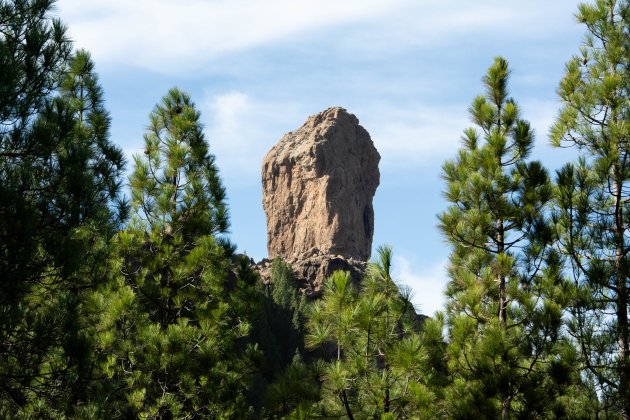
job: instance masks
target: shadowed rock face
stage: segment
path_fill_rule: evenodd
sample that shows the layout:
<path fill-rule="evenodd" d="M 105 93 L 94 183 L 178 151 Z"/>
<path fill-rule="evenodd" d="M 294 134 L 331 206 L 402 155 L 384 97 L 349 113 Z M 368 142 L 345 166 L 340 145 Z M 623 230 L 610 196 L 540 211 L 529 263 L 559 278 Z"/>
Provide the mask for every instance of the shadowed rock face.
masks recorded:
<path fill-rule="evenodd" d="M 308 298 L 313 299 L 317 298 L 322 295 L 323 290 L 324 280 L 333 274 L 336 270 L 348 271 L 355 286 L 359 286 L 367 268 L 367 262 L 350 259 L 346 259 L 339 255 L 319 254 L 303 259 L 290 261 L 291 266 L 300 291 L 305 294 Z M 272 260 L 264 259 L 256 264 L 252 259 L 252 263 L 260 275 L 264 285 L 271 283 L 271 276 Z"/>
<path fill-rule="evenodd" d="M 378 165 L 380 157 L 367 131 L 360 125 L 357 118 L 342 108 L 329 108 L 321 113 L 310 117 L 301 128 L 287 134 L 271 149 L 263 160 L 262 171 L 263 205 L 267 218 L 268 253 L 270 258 L 281 257 L 288 261 L 300 261 L 316 255 L 334 255 L 365 261 L 369 260 L 373 236 L 374 218 L 372 200 L 380 181 Z"/>

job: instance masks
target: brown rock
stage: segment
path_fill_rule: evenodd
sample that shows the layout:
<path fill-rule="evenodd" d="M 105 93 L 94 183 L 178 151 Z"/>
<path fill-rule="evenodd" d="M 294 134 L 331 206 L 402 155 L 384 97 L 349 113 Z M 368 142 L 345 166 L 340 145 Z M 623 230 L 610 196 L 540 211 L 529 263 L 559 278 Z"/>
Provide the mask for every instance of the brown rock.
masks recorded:
<path fill-rule="evenodd" d="M 362 278 L 365 273 L 367 266 L 367 262 L 351 259 L 347 259 L 339 255 L 335 256 L 325 255 L 317 255 L 306 259 L 293 261 L 291 265 L 297 280 L 302 282 L 303 286 L 303 291 L 308 297 L 313 298 L 320 296 L 325 279 L 332 275 L 336 271 L 340 270 L 349 272 L 353 282 L 357 287 L 360 283 Z"/>
<path fill-rule="evenodd" d="M 332 275 L 334 271 L 340 270 L 350 272 L 351 277 L 355 285 L 359 285 L 367 267 L 367 262 L 351 259 L 347 259 L 338 255 L 316 254 L 300 259 L 285 261 L 292 267 L 295 278 L 299 285 L 300 290 L 310 298 L 315 298 L 321 295 L 324 279 Z M 263 284 L 269 284 L 271 279 L 271 265 L 272 261 L 268 259 L 264 259 L 254 265 L 260 275 Z"/>
<path fill-rule="evenodd" d="M 300 261 L 305 262 L 314 257 L 339 255 L 345 259 L 369 260 L 373 236 L 374 218 L 372 200 L 380 179 L 378 165 L 380 157 L 367 131 L 360 125 L 357 118 L 342 108 L 330 108 L 308 119 L 302 127 L 295 131 L 287 133 L 268 153 L 263 161 L 262 170 L 263 205 L 267 218 L 268 253 L 270 258 L 281 257 L 290 262 Z"/>

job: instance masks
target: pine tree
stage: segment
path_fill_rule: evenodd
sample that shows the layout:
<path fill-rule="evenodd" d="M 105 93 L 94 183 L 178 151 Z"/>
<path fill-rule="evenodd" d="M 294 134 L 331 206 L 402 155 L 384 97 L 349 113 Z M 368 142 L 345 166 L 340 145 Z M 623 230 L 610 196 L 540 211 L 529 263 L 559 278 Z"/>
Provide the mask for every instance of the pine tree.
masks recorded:
<path fill-rule="evenodd" d="M 305 315 L 308 307 L 306 297 L 299 289 L 300 284 L 297 280 L 290 265 L 277 258 L 273 261 L 271 269 L 271 282 L 264 286 L 263 301 L 255 333 L 263 340 L 257 340 L 263 355 L 262 371 L 268 384 L 264 391 L 264 405 L 266 416 L 273 418 L 285 418 L 289 415 L 308 418 L 312 405 L 319 400 L 320 388 L 316 369 L 312 362 L 314 356 L 306 352 L 304 341 L 306 332 L 304 322 Z"/>
<path fill-rule="evenodd" d="M 305 373 L 310 366 L 303 362 L 308 359 L 304 346 L 305 331 L 303 318 L 306 306 L 306 297 L 298 290 L 299 284 L 294 275 L 291 266 L 277 258 L 272 262 L 270 281 L 265 284 L 258 282 L 259 298 L 260 305 L 252 326 L 251 339 L 257 343 L 262 353 L 261 376 L 256 379 L 256 385 L 253 394 L 260 399 L 256 405 L 261 407 L 264 405 L 269 413 L 279 416 L 285 415 L 300 402 L 302 388 L 307 392 L 306 398 L 311 398 L 313 385 L 317 394 L 316 382 L 305 384 L 302 378 L 292 385 L 290 383 L 295 376 L 295 372 Z M 266 395 L 268 386 L 274 382 L 278 382 L 271 394 Z M 278 392 L 279 388 L 286 389 L 288 393 Z M 288 368 L 291 372 L 285 372 Z"/>
<path fill-rule="evenodd" d="M 248 381 L 255 366 L 252 362 L 255 352 L 245 341 L 251 323 L 245 309 L 255 276 L 231 275 L 231 263 L 218 239 L 229 228 L 225 192 L 199 122 L 200 115 L 190 97 L 177 89 L 172 89 L 153 110 L 145 137 L 145 154 L 135 157 L 135 168 L 130 178 L 132 198 L 132 218 L 130 224 L 116 237 L 117 255 L 111 262 L 112 282 L 94 294 L 89 306 L 94 316 L 94 331 L 100 369 L 108 379 L 94 385 L 91 391 L 100 415 L 176 418 L 187 417 L 226 418 L 245 416 L 248 411 L 244 397 Z"/>
<path fill-rule="evenodd" d="M 0 133 L 2 140 L 0 154 L 3 158 L 34 157 L 38 156 L 41 150 L 35 146 L 25 134 L 29 131 L 33 119 L 41 110 L 60 83 L 60 75 L 71 53 L 72 45 L 66 35 L 66 29 L 59 19 L 51 18 L 50 12 L 56 0 L 1 0 L 0 6 L 0 78 Z"/>
<path fill-rule="evenodd" d="M 81 52 L 71 55 L 71 45 L 60 22 L 49 17 L 53 1 L 39 0 L 16 0 L 0 2 L 0 166 L 0 353 L 0 417 L 21 415 L 37 417 L 72 411 L 72 406 L 83 398 L 83 389 L 90 376 L 88 341 L 82 331 L 80 308 L 84 291 L 96 285 L 107 250 L 106 242 L 123 214 L 117 215 L 112 211 L 119 199 L 120 177 L 124 167 L 122 152 L 109 142 L 109 118 L 103 107 L 100 88 L 88 54 Z M 83 86 L 72 91 L 73 82 Z M 77 107 L 79 96 L 82 102 L 82 110 Z"/>
<path fill-rule="evenodd" d="M 299 285 L 293 273 L 291 266 L 277 259 L 272 262 L 270 284 L 264 286 L 265 299 L 262 309 L 264 315 L 259 319 L 266 324 L 260 326 L 261 333 L 267 336 L 267 341 L 271 341 L 269 350 L 262 347 L 268 362 L 264 364 L 269 373 L 273 374 L 281 371 L 290 364 L 296 354 L 301 357 L 305 356 L 304 347 L 304 327 L 302 318 L 306 308 L 306 298 L 298 289 Z"/>
<path fill-rule="evenodd" d="M 469 128 L 464 131 L 463 144 L 455 160 L 446 162 L 443 167 L 444 177 L 447 183 L 446 198 L 452 204 L 439 217 L 441 230 L 452 247 L 449 269 L 450 281 L 447 288 L 446 320 L 449 334 L 448 357 L 453 383 L 446 393 L 446 411 L 450 417 L 487 417 L 491 418 L 533 415 L 545 416 L 554 408 L 555 400 L 570 376 L 568 363 L 572 360 L 571 347 L 562 340 L 561 331 L 563 310 L 567 300 L 559 255 L 551 247 L 553 236 L 546 215 L 545 207 L 551 198 L 552 188 L 546 171 L 539 162 L 526 162 L 534 143 L 534 135 L 529 123 L 521 118 L 516 102 L 508 97 L 508 61 L 498 56 L 482 80 L 487 94 L 476 97 L 470 109 L 471 118 L 479 129 Z"/>
<path fill-rule="evenodd" d="M 322 399 L 315 411 L 324 416 L 345 416 L 351 419 L 408 417 L 416 415 L 427 418 L 432 416 L 435 397 L 428 385 L 433 380 L 425 338 L 419 332 L 420 326 L 407 292 L 400 290 L 391 277 L 392 253 L 390 247 L 379 248 L 379 259 L 370 265 L 359 291 L 353 285 L 348 272 L 335 272 L 326 282 L 322 298 L 313 305 L 308 321 L 307 345 L 312 348 L 321 347 L 327 349 L 332 360 L 324 364 L 322 371 Z"/>
<path fill-rule="evenodd" d="M 576 147 L 580 153 L 579 162 L 564 166 L 557 174 L 557 213 L 561 250 L 570 260 L 569 270 L 573 276 L 577 293 L 573 307 L 570 330 L 578 342 L 583 361 L 597 386 L 607 412 L 612 408 L 618 410 L 624 419 L 630 418 L 630 368 L 628 315 L 629 307 L 629 220 L 630 208 L 628 204 L 630 171 L 629 150 L 630 132 L 630 5 L 626 0 L 597 0 L 592 4 L 580 4 L 576 18 L 587 27 L 587 34 L 579 55 L 573 57 L 566 65 L 566 73 L 557 91 L 564 104 L 550 133 L 552 144 L 559 147 Z"/>
<path fill-rule="evenodd" d="M 62 76 L 62 70 L 70 53 L 71 45 L 65 35 L 65 27 L 58 21 L 47 16 L 53 1 L 0 1 L 0 8 L 0 143 L 0 280 L 2 284 L 0 297 L 3 307 L 10 306 L 22 297 L 25 292 L 48 264 L 38 257 L 38 249 L 47 230 L 48 216 L 38 201 L 40 196 L 39 190 L 49 191 L 51 186 L 35 168 L 50 168 L 48 161 L 56 154 L 57 142 L 52 136 L 37 135 L 43 130 L 35 130 L 33 122 L 52 100 L 53 91 L 58 87 Z M 2 331 L 8 331 L 12 328 L 8 325 Z"/>

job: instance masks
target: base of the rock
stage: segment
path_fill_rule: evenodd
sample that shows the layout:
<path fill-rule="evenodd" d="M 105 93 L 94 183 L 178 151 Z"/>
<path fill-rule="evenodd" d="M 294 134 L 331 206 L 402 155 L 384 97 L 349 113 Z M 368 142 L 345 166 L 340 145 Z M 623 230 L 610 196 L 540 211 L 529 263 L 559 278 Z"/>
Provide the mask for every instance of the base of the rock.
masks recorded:
<path fill-rule="evenodd" d="M 352 259 L 348 259 L 340 255 L 318 254 L 314 254 L 297 260 L 289 260 L 283 261 L 292 267 L 296 281 L 300 284 L 300 289 L 304 294 L 310 298 L 316 298 L 320 296 L 322 292 L 325 279 L 332 275 L 336 270 L 349 271 L 353 282 L 358 287 L 367 268 L 367 263 L 363 261 Z M 255 265 L 264 284 L 270 282 L 272 260 L 264 259 Z"/>

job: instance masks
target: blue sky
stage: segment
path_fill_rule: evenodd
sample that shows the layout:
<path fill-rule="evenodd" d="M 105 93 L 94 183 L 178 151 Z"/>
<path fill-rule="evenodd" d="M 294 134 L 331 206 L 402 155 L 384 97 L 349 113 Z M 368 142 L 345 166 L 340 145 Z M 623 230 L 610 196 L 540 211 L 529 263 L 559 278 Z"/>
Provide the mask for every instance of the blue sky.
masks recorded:
<path fill-rule="evenodd" d="M 308 116 L 337 105 L 355 114 L 371 135 L 381 155 L 381 183 L 375 195 L 375 225 L 374 248 L 386 243 L 394 246 L 396 278 L 414 290 L 414 301 L 422 313 L 431 314 L 443 304 L 442 292 L 447 280 L 444 268 L 449 250 L 436 228 L 436 215 L 448 205 L 441 196 L 444 185 L 439 175 L 442 163 L 456 154 L 462 130 L 470 125 L 467 110 L 473 98 L 484 91 L 480 80 L 495 55 L 507 57 L 512 68 L 511 93 L 537 132 L 537 146 L 533 155 L 554 170 L 573 157 L 568 151 L 549 147 L 547 133 L 559 107 L 555 92 L 566 62 L 578 49 L 584 32 L 574 19 L 578 1 L 462 0 L 166 0 L 58 0 L 56 12 L 67 25 L 77 47 L 91 51 L 112 118 L 112 139 L 130 156 L 143 150 L 142 136 L 152 108 L 173 85 L 189 92 L 199 107 L 211 150 L 216 156 L 228 192 L 232 223 L 232 238 L 244 252 L 258 260 L 266 256 L 266 225 L 261 203 L 260 168 L 263 156 L 286 132 L 300 127 Z"/>

